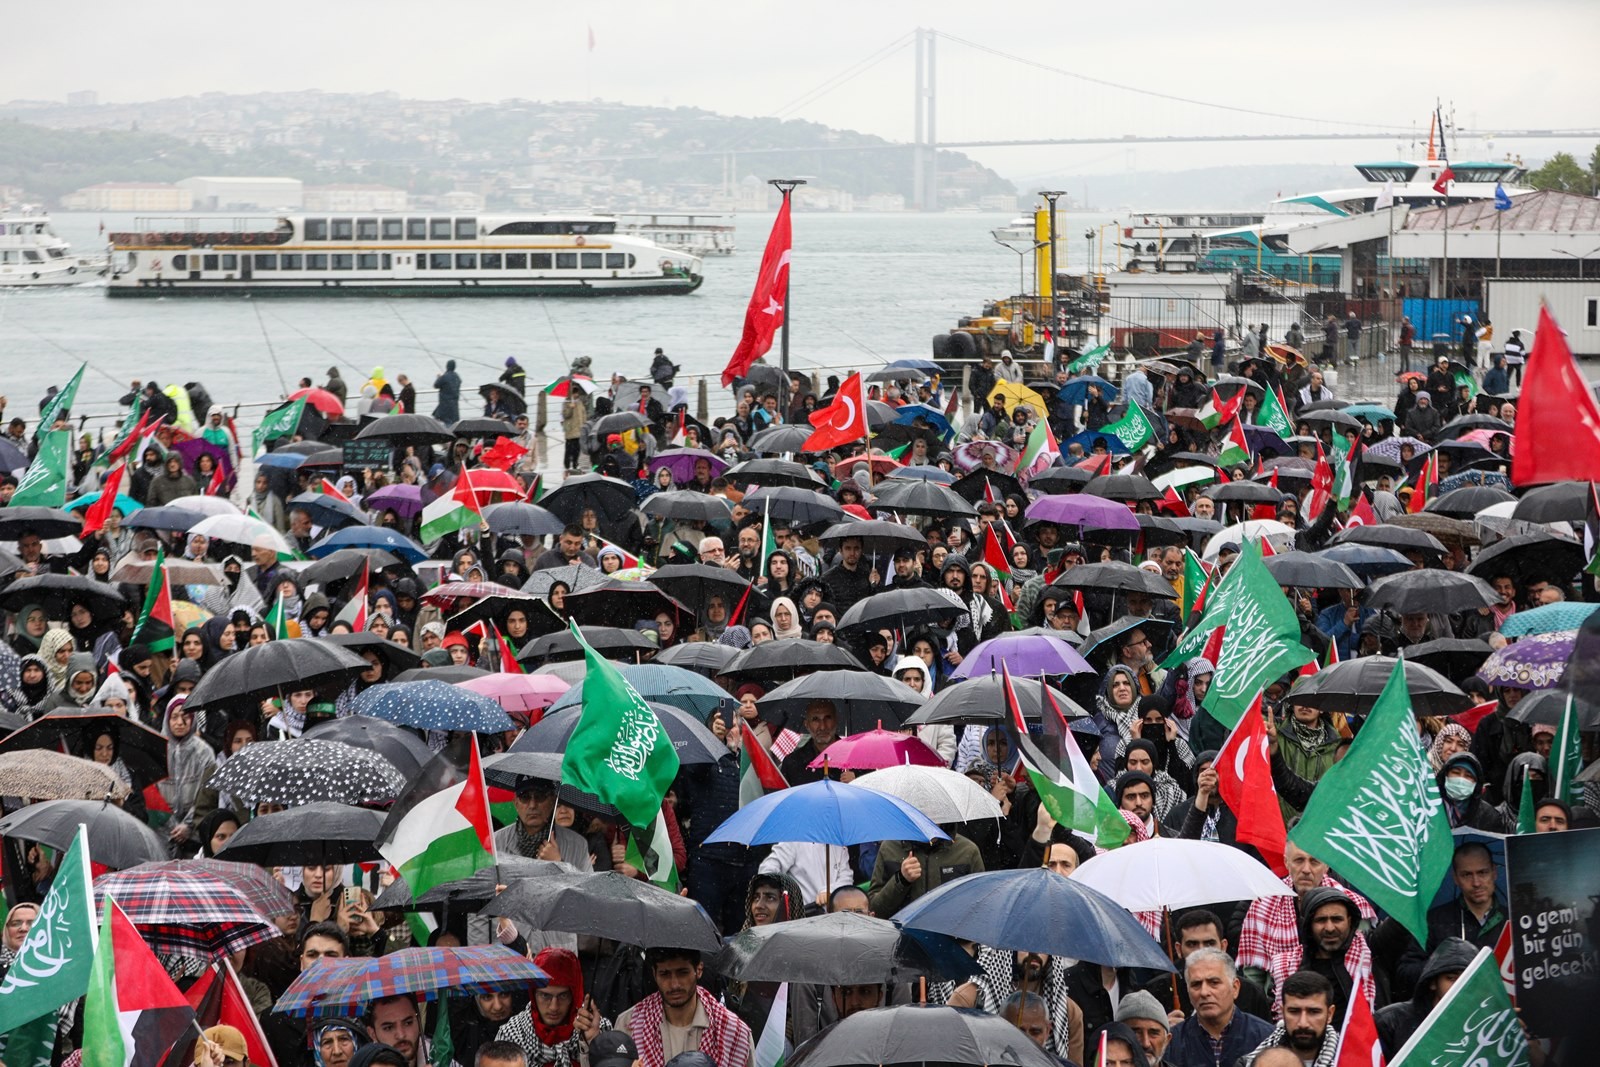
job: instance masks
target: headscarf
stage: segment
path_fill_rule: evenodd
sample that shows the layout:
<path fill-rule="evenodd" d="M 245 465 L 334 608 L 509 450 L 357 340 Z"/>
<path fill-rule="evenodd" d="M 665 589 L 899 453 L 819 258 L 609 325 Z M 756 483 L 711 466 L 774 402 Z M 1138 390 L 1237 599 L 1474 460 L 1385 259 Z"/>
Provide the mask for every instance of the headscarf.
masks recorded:
<path fill-rule="evenodd" d="M 30 654 L 22 657 L 19 666 L 19 680 L 17 686 L 11 691 L 8 703 L 13 711 L 20 712 L 41 705 L 51 692 L 51 684 L 48 666 L 39 654 Z M 43 677 L 40 682 L 30 686 L 21 681 L 21 668 L 30 662 L 37 663 L 43 671 Z"/>
<path fill-rule="evenodd" d="M 552 1026 L 545 1023 L 535 1008 L 530 1005 L 530 1013 L 535 1031 L 541 1043 L 547 1047 L 559 1045 L 570 1040 L 574 1032 L 574 1019 L 585 998 L 583 975 L 579 960 L 573 950 L 557 947 L 547 947 L 539 952 L 533 962 L 549 976 L 548 985 L 565 986 L 572 992 L 568 1011 L 561 1023 Z"/>
<path fill-rule="evenodd" d="M 1105 675 L 1100 691 L 1096 698 L 1097 709 L 1117 730 L 1123 740 L 1129 740 L 1134 736 L 1133 727 L 1138 715 L 1137 711 L 1140 693 L 1140 687 L 1136 673 L 1126 665 L 1116 664 L 1109 668 Z M 1126 708 L 1119 708 L 1112 703 L 1109 695 L 1112 683 L 1119 673 L 1126 675 L 1131 683 L 1131 699 Z"/>
<path fill-rule="evenodd" d="M 158 790 L 172 810 L 174 821 L 189 823 L 198 791 L 215 768 L 215 756 L 208 744 L 199 736 L 198 722 L 192 720 L 189 734 L 181 739 L 173 738 L 170 727 L 170 717 L 173 711 L 185 707 L 187 695 L 177 695 L 169 701 L 163 720 L 162 733 L 168 740 L 168 765 L 169 777 L 158 785 Z"/>
<path fill-rule="evenodd" d="M 803 638 L 804 634 L 798 609 L 794 601 L 786 596 L 776 597 L 772 603 L 773 631 L 775 640 L 791 640 Z M 790 625 L 788 629 L 780 628 L 776 622 L 777 609 L 781 606 L 787 607 L 790 614 Z"/>
<path fill-rule="evenodd" d="M 69 665 L 58 665 L 55 658 L 61 648 L 72 648 L 74 641 L 70 631 L 60 629 L 50 629 L 40 640 L 40 654 L 44 661 L 51 683 L 52 692 L 64 688 L 68 675 Z"/>
<path fill-rule="evenodd" d="M 315 1029 L 312 1042 L 312 1050 L 316 1067 L 327 1067 L 320 1053 L 320 1039 L 326 1033 L 333 1030 L 344 1030 L 350 1033 L 355 1049 L 359 1050 L 373 1042 L 364 1025 L 352 1019 L 333 1019 L 318 1024 Z"/>
<path fill-rule="evenodd" d="M 36 651 L 40 648 L 40 640 L 33 637 L 26 632 L 26 625 L 29 618 L 34 612 L 43 613 L 44 609 L 39 604 L 26 604 L 15 613 L 15 632 L 12 643 L 15 648 L 19 641 L 29 650 Z M 22 647 L 17 651 L 25 651 Z"/>
<path fill-rule="evenodd" d="M 1442 751 L 1445 738 L 1454 737 L 1461 741 L 1470 749 L 1472 738 L 1471 733 L 1459 723 L 1449 722 L 1439 731 L 1429 749 L 1428 758 L 1432 769 L 1436 772 L 1442 769 L 1443 763 Z"/>
<path fill-rule="evenodd" d="M 88 673 L 93 680 L 97 675 L 92 654 L 87 652 L 74 652 L 69 658 L 62 691 L 72 706 L 81 707 L 88 707 L 93 701 L 97 686 L 90 687 L 89 692 L 81 695 L 74 690 L 70 684 L 73 678 L 80 674 Z"/>
<path fill-rule="evenodd" d="M 111 698 L 117 698 L 123 700 L 127 706 L 127 714 L 129 718 L 136 718 L 137 711 L 131 691 L 118 672 L 108 676 L 93 695 L 92 701 L 95 705 L 106 706 L 106 701 Z"/>

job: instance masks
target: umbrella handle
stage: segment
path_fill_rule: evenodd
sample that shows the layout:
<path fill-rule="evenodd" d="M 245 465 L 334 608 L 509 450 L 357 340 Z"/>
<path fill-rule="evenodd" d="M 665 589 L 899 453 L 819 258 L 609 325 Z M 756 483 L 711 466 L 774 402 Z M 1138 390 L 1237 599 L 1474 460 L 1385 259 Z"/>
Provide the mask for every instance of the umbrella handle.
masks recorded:
<path fill-rule="evenodd" d="M 1168 958 L 1171 960 L 1173 951 L 1172 928 L 1170 911 L 1163 905 L 1163 924 Z M 1172 999 L 1172 1005 L 1173 1011 L 1181 1011 L 1181 1005 L 1175 971 L 1169 973 L 1169 977 Z"/>

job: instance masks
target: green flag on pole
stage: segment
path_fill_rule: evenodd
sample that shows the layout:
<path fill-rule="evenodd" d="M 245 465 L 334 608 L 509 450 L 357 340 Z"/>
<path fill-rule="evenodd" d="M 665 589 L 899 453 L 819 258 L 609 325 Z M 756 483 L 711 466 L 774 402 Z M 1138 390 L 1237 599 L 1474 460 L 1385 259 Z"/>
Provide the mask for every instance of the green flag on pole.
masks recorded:
<path fill-rule="evenodd" d="M 1274 386 L 1265 390 L 1256 418 L 1256 425 L 1266 428 L 1282 438 L 1286 438 L 1294 434 L 1294 429 L 1278 387 Z"/>
<path fill-rule="evenodd" d="M 87 829 L 80 825 L 72 845 L 68 848 L 37 917 L 0 984 L 0 1017 L 12 1028 L 46 1016 L 52 1016 L 56 1010 L 82 996 L 88 987 L 97 944 L 98 926 L 95 918 Z"/>
<path fill-rule="evenodd" d="M 1115 436 L 1129 452 L 1136 451 L 1156 438 L 1156 432 L 1153 424 L 1138 403 L 1130 402 L 1127 410 L 1122 418 L 1095 431 L 1096 436 Z"/>
<path fill-rule="evenodd" d="M 298 427 L 306 405 L 306 397 L 299 398 L 268 413 L 252 435 L 252 454 L 259 455 L 264 445 L 275 439 L 291 435 Z"/>
<path fill-rule="evenodd" d="M 1087 350 L 1069 364 L 1068 371 L 1073 374 L 1081 373 L 1096 367 L 1110 354 L 1110 343 L 1102 343 Z"/>
<path fill-rule="evenodd" d="M 1575 696 L 1569 692 L 1566 696 L 1555 739 L 1550 754 L 1550 796 L 1560 799 L 1574 806 L 1582 804 L 1582 787 L 1576 780 L 1583 767 L 1581 741 Z"/>
<path fill-rule="evenodd" d="M 678 877 L 660 805 L 680 767 L 679 757 L 659 718 L 615 667 L 591 648 L 575 623 L 570 630 L 584 651 L 586 663 L 581 718 L 568 739 L 562 764 L 562 781 L 617 808 L 633 829 L 628 846 L 629 861 L 653 883 L 676 891 Z"/>
<path fill-rule="evenodd" d="M 1455 845 L 1433 770 L 1416 741 L 1416 723 L 1401 661 L 1397 663 L 1346 757 L 1326 771 L 1289 840 L 1338 871 L 1343 879 L 1396 919 L 1422 943 L 1429 937 L 1427 915 L 1435 893 L 1450 869 Z"/>
<path fill-rule="evenodd" d="M 1190 549 L 1185 546 L 1183 568 L 1180 624 L 1188 624 L 1196 608 L 1204 609 L 1203 595 L 1209 577 L 1199 557 Z"/>
<path fill-rule="evenodd" d="M 1523 1067 L 1529 1063 L 1529 1046 L 1491 949 L 1485 946 L 1459 976 L 1390 1063 L 1390 1067 Z"/>
<path fill-rule="evenodd" d="M 36 506 L 56 508 L 64 508 L 70 469 L 70 430 L 48 430 L 38 435 L 38 450 L 33 461 L 24 474 L 10 501 L 10 506 Z"/>
<path fill-rule="evenodd" d="M 49 399 L 41 412 L 39 427 L 41 431 L 48 431 L 59 416 L 69 413 L 82 379 L 87 364 L 83 363 L 65 386 Z"/>

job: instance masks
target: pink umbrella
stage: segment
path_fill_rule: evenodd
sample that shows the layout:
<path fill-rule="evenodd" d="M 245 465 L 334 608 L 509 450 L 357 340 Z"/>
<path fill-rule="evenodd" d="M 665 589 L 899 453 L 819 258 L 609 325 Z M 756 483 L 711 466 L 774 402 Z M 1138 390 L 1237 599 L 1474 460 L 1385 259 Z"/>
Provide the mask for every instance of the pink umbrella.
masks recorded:
<path fill-rule="evenodd" d="M 855 770 L 878 769 L 904 765 L 944 766 L 945 762 L 935 751 L 915 736 L 879 728 L 838 739 L 808 765 L 812 769 L 821 769 L 825 760 L 830 767 Z"/>
<path fill-rule="evenodd" d="M 570 688 L 571 684 L 554 674 L 518 674 L 501 672 L 483 675 L 455 684 L 496 701 L 504 710 L 520 720 L 527 719 L 529 724 L 539 721 L 540 713 Z"/>

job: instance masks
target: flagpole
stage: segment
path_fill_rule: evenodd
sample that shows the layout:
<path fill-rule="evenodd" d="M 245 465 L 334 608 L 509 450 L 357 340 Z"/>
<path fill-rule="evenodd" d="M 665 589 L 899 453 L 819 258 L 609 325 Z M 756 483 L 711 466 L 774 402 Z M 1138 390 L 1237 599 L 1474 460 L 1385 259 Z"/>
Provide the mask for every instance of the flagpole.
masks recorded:
<path fill-rule="evenodd" d="M 783 315 L 780 338 L 780 366 L 783 376 L 781 388 L 785 413 L 788 408 L 788 396 L 789 346 L 791 311 L 790 306 L 790 284 L 791 272 L 786 271 L 784 276 Z M 787 209 L 793 190 L 800 185 L 807 184 L 806 180 L 800 179 L 770 179 L 768 184 L 778 188 L 784 201 L 783 208 Z"/>

